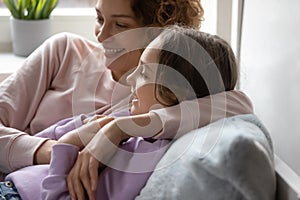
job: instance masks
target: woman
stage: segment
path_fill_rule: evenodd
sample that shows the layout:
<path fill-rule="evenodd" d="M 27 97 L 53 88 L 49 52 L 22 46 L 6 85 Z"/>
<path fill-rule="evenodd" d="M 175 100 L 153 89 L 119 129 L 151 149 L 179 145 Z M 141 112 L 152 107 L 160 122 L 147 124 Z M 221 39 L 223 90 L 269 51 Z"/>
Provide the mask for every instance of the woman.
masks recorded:
<path fill-rule="evenodd" d="M 88 113 L 96 111 L 100 114 L 111 114 L 112 103 L 118 103 L 129 95 L 130 89 L 123 83 L 125 75 L 122 79 L 123 74 L 137 65 L 141 51 L 131 49 L 127 46 L 129 41 L 125 39 L 118 44 L 111 40 L 104 40 L 119 33 L 136 28 L 148 26 L 163 26 L 171 24 L 180 23 L 195 27 L 199 27 L 203 14 L 203 10 L 198 0 L 180 1 L 166 1 L 110 0 L 99 0 L 96 6 L 97 18 L 95 28 L 95 34 L 101 45 L 101 50 L 97 45 L 83 38 L 70 34 L 59 34 L 51 38 L 27 58 L 20 70 L 0 85 L 0 143 L 2 147 L 0 151 L 0 171 L 7 173 L 23 167 L 38 164 L 49 163 L 52 146 L 57 142 L 50 139 L 31 137 L 35 134 L 62 119 L 82 113 Z M 104 65 L 114 58 L 114 62 L 110 63 L 108 67 Z"/>

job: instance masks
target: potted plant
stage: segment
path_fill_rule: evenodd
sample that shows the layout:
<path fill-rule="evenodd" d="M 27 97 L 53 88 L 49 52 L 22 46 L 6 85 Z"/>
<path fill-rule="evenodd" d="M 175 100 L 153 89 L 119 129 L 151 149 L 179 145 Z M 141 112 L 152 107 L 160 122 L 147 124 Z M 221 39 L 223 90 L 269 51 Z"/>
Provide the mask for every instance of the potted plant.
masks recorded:
<path fill-rule="evenodd" d="M 11 16 L 10 20 L 14 54 L 21 56 L 27 56 L 33 51 L 46 39 L 50 36 L 51 32 L 50 14 L 56 6 L 59 0 L 4 0 L 4 2 L 10 11 L 12 16 Z"/>

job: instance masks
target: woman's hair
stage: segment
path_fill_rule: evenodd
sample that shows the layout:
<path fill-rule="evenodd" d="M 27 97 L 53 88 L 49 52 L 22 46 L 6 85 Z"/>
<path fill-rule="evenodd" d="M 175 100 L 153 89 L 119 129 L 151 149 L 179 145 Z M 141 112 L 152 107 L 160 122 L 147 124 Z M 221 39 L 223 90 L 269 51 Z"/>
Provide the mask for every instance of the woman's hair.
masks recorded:
<path fill-rule="evenodd" d="M 169 28 L 168 28 L 159 35 L 160 41 L 161 43 L 159 57 L 159 64 L 156 77 L 156 99 L 161 103 L 167 106 L 174 105 L 185 100 L 190 100 L 225 91 L 232 90 L 235 88 L 238 79 L 239 69 L 233 52 L 229 44 L 224 40 L 217 36 L 206 33 L 193 29 L 174 26 Z"/>
<path fill-rule="evenodd" d="M 178 24 L 196 28 L 199 28 L 202 20 L 203 20 L 203 16 L 204 12 L 200 2 L 200 0 L 132 0 L 132 9 L 135 14 L 137 18 L 141 18 L 146 26 L 149 25 L 159 26 L 163 27 L 164 26 Z"/>

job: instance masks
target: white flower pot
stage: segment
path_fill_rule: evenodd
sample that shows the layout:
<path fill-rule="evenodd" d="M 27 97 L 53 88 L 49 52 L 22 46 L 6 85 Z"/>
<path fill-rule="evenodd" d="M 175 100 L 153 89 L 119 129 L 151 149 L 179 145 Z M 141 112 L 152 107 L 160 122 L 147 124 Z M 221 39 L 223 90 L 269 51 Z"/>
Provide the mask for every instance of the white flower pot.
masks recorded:
<path fill-rule="evenodd" d="M 14 54 L 20 56 L 27 56 L 30 54 L 46 40 L 51 34 L 51 21 L 50 19 L 38 20 L 21 20 L 11 17 L 10 19 L 11 31 L 12 35 L 13 51 Z"/>

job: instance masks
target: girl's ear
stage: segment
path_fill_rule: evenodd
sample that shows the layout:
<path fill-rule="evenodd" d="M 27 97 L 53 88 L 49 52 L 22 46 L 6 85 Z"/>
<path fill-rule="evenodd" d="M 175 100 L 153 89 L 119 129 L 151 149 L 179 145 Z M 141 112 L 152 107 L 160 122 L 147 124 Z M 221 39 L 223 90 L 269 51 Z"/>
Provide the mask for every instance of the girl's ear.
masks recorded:
<path fill-rule="evenodd" d="M 176 95 L 167 88 L 163 86 L 157 85 L 156 84 L 155 91 L 155 96 L 157 101 L 161 104 L 165 106 L 172 106 L 179 103 L 177 98 Z"/>

